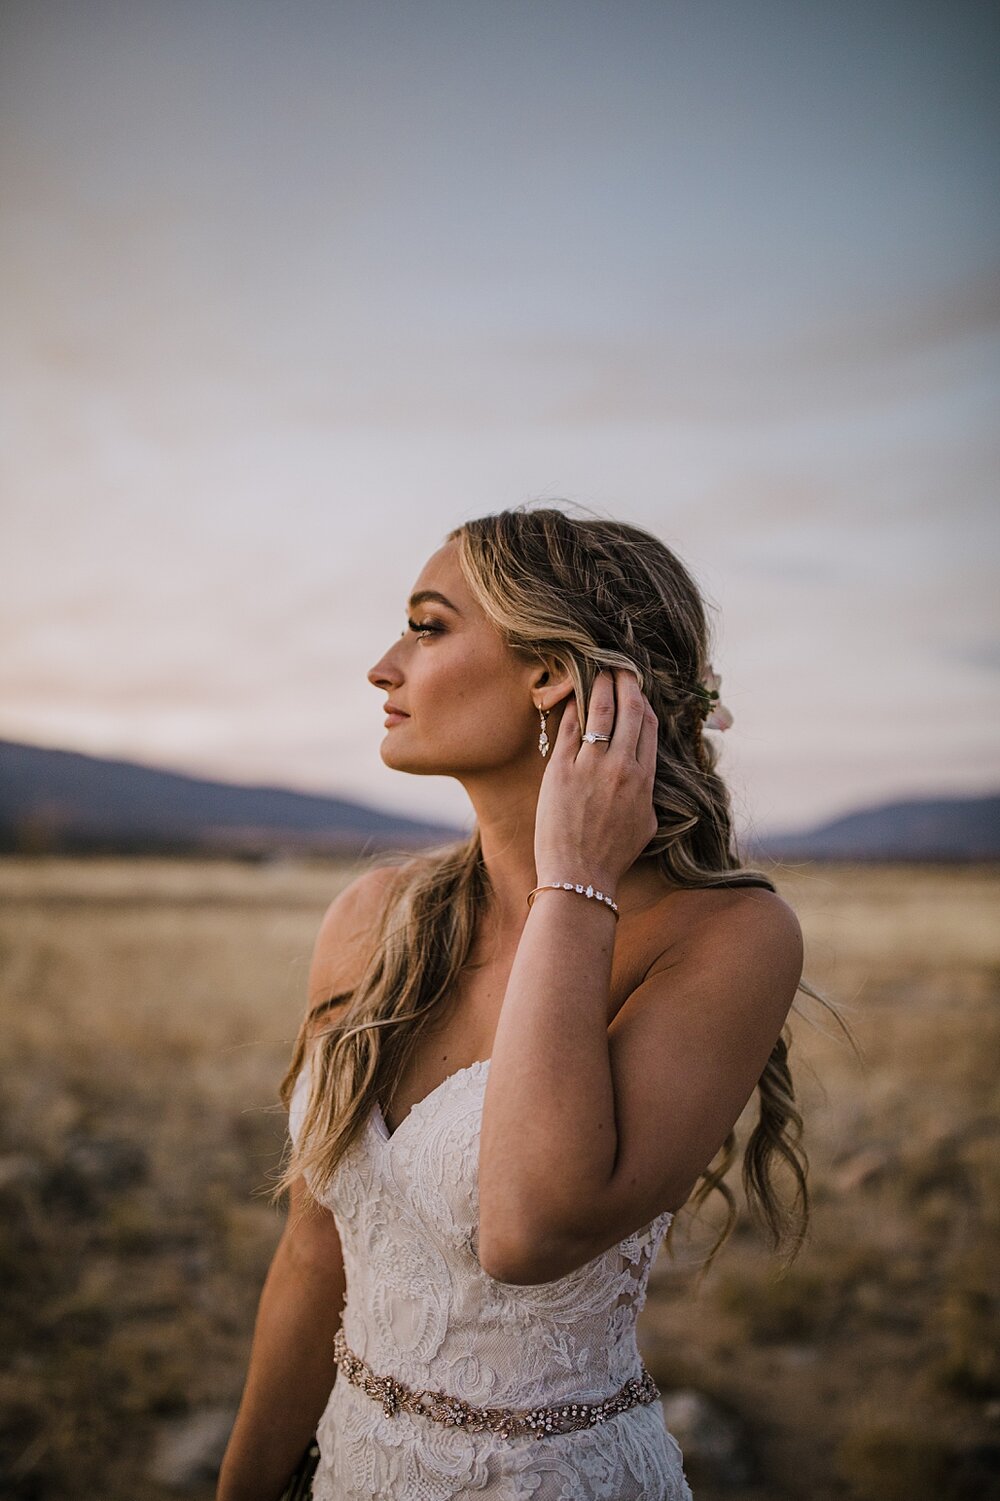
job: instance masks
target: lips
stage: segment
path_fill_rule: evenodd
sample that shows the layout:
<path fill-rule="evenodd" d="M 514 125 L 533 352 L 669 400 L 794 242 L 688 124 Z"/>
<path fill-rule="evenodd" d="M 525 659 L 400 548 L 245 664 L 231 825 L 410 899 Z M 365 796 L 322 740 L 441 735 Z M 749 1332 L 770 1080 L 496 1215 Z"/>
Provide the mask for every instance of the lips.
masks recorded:
<path fill-rule="evenodd" d="M 396 706 L 390 703 L 386 703 L 384 707 L 385 716 L 385 726 L 388 728 L 403 722 L 410 717 L 410 716 Z"/>

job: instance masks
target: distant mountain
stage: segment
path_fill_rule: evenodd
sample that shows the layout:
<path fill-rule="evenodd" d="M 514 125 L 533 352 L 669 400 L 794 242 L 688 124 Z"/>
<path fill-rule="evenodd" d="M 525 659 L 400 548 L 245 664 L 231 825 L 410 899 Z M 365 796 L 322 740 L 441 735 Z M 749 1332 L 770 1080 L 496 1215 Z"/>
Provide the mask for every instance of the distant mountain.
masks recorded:
<path fill-rule="evenodd" d="M 266 786 L 244 786 L 207 780 L 122 761 L 0 740 L 0 852 L 221 853 L 260 856 L 276 853 L 351 855 L 382 850 L 415 848 L 446 842 L 461 836 L 453 827 L 410 820 L 345 800 Z"/>
<path fill-rule="evenodd" d="M 779 859 L 923 860 L 994 860 L 1000 858 L 1000 795 L 895 801 L 855 811 L 803 831 L 775 832 L 744 842 L 755 857 Z"/>
<path fill-rule="evenodd" d="M 457 839 L 461 832 L 445 825 L 418 822 L 345 800 L 268 786 L 245 786 L 202 779 L 132 763 L 0 740 L 0 852 L 204 853 L 261 856 L 278 853 L 350 855 L 381 850 L 418 848 Z M 950 860 L 1000 859 L 1000 794 L 986 797 L 915 799 L 861 809 L 808 829 L 769 833 L 741 840 L 747 859 Z"/>

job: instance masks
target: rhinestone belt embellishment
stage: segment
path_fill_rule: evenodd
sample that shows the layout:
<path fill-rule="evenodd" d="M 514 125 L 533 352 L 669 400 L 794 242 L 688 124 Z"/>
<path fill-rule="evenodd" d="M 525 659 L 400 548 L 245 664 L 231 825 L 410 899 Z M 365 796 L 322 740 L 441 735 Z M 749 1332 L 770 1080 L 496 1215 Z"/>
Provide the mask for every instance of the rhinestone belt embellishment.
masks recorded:
<path fill-rule="evenodd" d="M 539 1440 L 549 1434 L 574 1431 L 591 1427 L 633 1407 L 655 1401 L 660 1395 L 657 1385 L 643 1364 L 641 1378 L 632 1378 L 614 1395 L 598 1403 L 568 1403 L 528 1409 L 515 1409 L 478 1407 L 442 1392 L 431 1390 L 416 1391 L 391 1376 L 379 1375 L 348 1347 L 341 1328 L 334 1337 L 334 1354 L 338 1366 L 347 1380 L 380 1403 L 386 1416 L 394 1416 L 402 1409 L 450 1426 L 461 1426 L 471 1432 L 490 1432 L 503 1439 L 531 1436 Z"/>

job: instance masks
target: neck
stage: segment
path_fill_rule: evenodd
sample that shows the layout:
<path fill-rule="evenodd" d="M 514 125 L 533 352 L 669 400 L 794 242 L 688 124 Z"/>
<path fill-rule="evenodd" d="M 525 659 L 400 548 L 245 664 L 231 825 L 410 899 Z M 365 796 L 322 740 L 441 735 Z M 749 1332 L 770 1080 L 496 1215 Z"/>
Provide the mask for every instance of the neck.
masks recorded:
<path fill-rule="evenodd" d="M 534 836 L 536 810 L 543 766 L 539 756 L 539 766 L 507 771 L 503 778 L 461 779 L 472 804 L 480 834 L 484 862 L 493 894 L 493 916 L 499 930 L 519 933 L 527 914 L 527 896 L 535 884 Z"/>
<path fill-rule="evenodd" d="M 536 884 L 534 837 L 537 803 L 544 765 L 539 757 L 539 765 L 506 770 L 502 777 L 460 779 L 472 803 L 480 835 L 483 857 L 492 892 L 491 925 L 502 943 L 504 935 L 517 940 L 528 914 L 527 897 Z M 639 861 L 623 874 L 616 896 L 623 913 L 659 898 L 670 885 L 655 861 Z M 576 877 L 576 872 L 569 872 L 566 878 Z"/>

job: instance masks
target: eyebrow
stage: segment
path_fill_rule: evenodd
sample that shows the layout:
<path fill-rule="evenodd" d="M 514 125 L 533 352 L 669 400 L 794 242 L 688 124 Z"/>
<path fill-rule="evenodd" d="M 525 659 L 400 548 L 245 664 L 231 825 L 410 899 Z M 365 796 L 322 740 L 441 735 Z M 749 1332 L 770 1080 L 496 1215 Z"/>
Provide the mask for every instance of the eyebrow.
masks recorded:
<path fill-rule="evenodd" d="M 432 602 L 438 603 L 458 614 L 462 613 L 447 598 L 438 592 L 431 590 L 421 590 L 410 597 L 407 608 L 414 611 L 421 603 Z"/>

